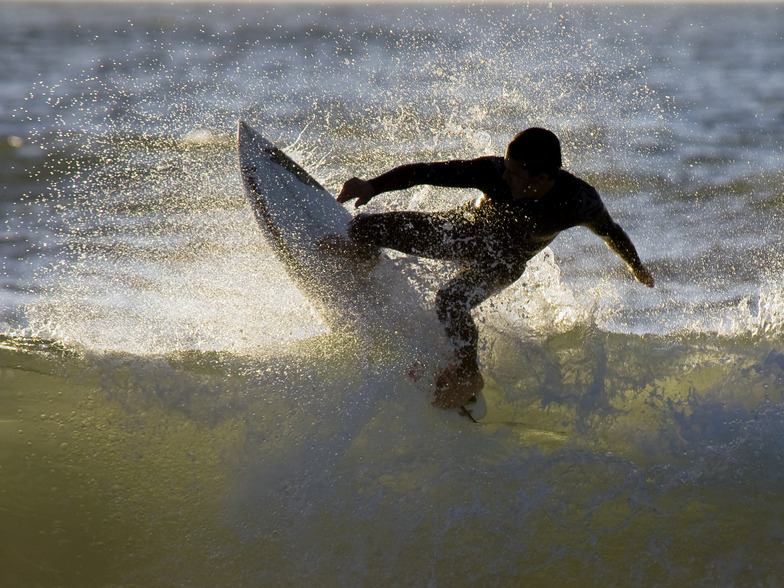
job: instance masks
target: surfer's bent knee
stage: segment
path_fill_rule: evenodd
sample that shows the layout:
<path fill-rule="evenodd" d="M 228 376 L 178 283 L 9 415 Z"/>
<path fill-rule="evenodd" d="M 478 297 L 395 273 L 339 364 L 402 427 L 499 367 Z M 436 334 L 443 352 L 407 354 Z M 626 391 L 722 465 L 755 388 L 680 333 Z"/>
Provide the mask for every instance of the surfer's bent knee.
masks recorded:
<path fill-rule="evenodd" d="M 372 232 L 368 230 L 371 219 L 374 215 L 370 213 L 360 213 L 350 220 L 347 226 L 347 234 L 354 242 L 368 242 L 372 240 L 368 238 Z"/>

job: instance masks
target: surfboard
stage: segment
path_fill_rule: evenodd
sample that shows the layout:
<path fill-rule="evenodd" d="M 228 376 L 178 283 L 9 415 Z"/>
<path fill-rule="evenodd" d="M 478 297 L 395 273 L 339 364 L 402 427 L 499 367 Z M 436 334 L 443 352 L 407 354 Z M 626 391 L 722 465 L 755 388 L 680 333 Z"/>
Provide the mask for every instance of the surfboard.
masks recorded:
<path fill-rule="evenodd" d="M 330 328 L 359 337 L 374 337 L 372 331 L 384 330 L 394 338 L 415 342 L 421 340 L 428 325 L 411 319 L 413 301 L 417 296 L 409 279 L 386 254 L 379 252 L 379 262 L 372 272 L 343 256 L 325 252 L 320 243 L 326 235 L 336 234 L 347 237 L 346 228 L 352 216 L 325 188 L 296 162 L 245 122 L 240 120 L 238 130 L 239 166 L 246 194 L 262 233 L 289 276 L 315 307 Z M 472 417 L 478 420 L 480 410 Z"/>
<path fill-rule="evenodd" d="M 239 124 L 238 139 L 239 164 L 246 193 L 263 234 L 287 273 L 298 287 L 314 305 L 329 326 L 343 330 L 357 325 L 357 321 L 367 309 L 367 298 L 380 302 L 388 296 L 390 289 L 407 287 L 399 282 L 381 288 L 364 269 L 340 256 L 324 253 L 319 246 L 321 239 L 330 234 L 346 235 L 346 227 L 352 215 L 316 180 L 287 155 L 242 120 Z"/>

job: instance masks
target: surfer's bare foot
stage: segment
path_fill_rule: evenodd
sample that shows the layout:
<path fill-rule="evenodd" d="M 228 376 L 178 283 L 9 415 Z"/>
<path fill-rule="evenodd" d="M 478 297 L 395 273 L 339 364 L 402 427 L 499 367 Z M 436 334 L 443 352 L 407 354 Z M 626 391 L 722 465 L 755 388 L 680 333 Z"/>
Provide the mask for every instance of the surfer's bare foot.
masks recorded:
<path fill-rule="evenodd" d="M 436 391 L 433 406 L 444 408 L 458 408 L 468 402 L 481 391 L 484 385 L 483 377 L 479 371 L 463 372 L 456 366 L 450 365 L 439 374 L 436 379 Z"/>
<path fill-rule="evenodd" d="M 380 255 L 377 249 L 359 245 L 350 239 L 340 234 L 327 234 L 320 239 L 318 243 L 319 250 L 325 253 L 343 256 L 359 266 L 370 271 L 377 265 Z"/>

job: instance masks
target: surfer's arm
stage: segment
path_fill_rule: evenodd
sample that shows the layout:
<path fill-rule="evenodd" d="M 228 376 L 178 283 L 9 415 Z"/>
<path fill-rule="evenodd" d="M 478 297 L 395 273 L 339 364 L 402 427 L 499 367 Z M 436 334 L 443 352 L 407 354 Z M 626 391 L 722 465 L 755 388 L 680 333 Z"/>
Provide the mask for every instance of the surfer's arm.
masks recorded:
<path fill-rule="evenodd" d="M 341 203 L 356 199 L 355 207 L 362 206 L 381 193 L 407 189 L 419 185 L 428 185 L 453 188 L 471 188 L 486 192 L 492 190 L 500 179 L 498 168 L 502 166 L 502 160 L 497 157 L 486 156 L 470 160 L 454 160 L 438 162 L 405 164 L 394 168 L 374 178 L 367 180 L 353 178 L 346 182 L 337 199 Z"/>
<path fill-rule="evenodd" d="M 377 193 L 372 185 L 369 181 L 354 177 L 345 182 L 340 192 L 337 197 L 337 202 L 344 203 L 356 199 L 355 208 L 367 204 Z"/>
<path fill-rule="evenodd" d="M 393 169 L 375 178 L 365 180 L 355 177 L 346 181 L 337 197 L 338 202 L 343 203 L 356 200 L 355 207 L 363 206 L 379 193 L 405 189 L 423 183 L 427 183 L 427 176 L 426 169 L 431 164 L 407 164 Z"/>
<path fill-rule="evenodd" d="M 636 249 L 628 235 L 619 224 L 612 220 L 605 208 L 597 220 L 585 224 L 590 230 L 602 238 L 609 247 L 626 263 L 637 280 L 648 287 L 654 287 L 654 278 L 640 260 Z"/>
<path fill-rule="evenodd" d="M 392 169 L 374 178 L 367 180 L 352 178 L 345 183 L 336 200 L 342 203 L 356 199 L 355 207 L 362 206 L 381 193 L 407 189 L 419 185 L 430 185 L 443 187 L 487 189 L 487 185 L 493 178 L 492 158 L 484 157 L 472 160 L 456 160 L 440 162 L 406 164 Z"/>

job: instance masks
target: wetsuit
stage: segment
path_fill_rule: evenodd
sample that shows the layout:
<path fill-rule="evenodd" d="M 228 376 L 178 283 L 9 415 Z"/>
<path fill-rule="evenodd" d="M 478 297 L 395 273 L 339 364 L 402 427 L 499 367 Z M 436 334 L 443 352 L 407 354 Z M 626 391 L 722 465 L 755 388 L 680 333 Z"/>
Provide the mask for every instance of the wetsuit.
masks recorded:
<path fill-rule="evenodd" d="M 444 212 L 397 211 L 377 214 L 359 214 L 349 225 L 348 234 L 355 242 L 393 249 L 412 255 L 456 262 L 463 268 L 440 289 L 436 297 L 437 313 L 456 349 L 456 357 L 460 372 L 471 373 L 477 370 L 478 331 L 471 316 L 471 309 L 517 280 L 525 269 L 527 261 L 552 242 L 559 232 L 578 225 L 585 226 L 604 239 L 612 249 L 630 265 L 641 264 L 633 245 L 624 231 L 612 219 L 595 189 L 585 182 L 562 170 L 557 173 L 553 188 L 540 199 L 514 199 L 503 177 L 505 166 L 502 157 L 483 157 L 478 159 L 404 165 L 393 169 L 369 181 L 377 194 L 424 184 L 445 187 L 478 189 L 484 194 L 479 200 Z"/>

